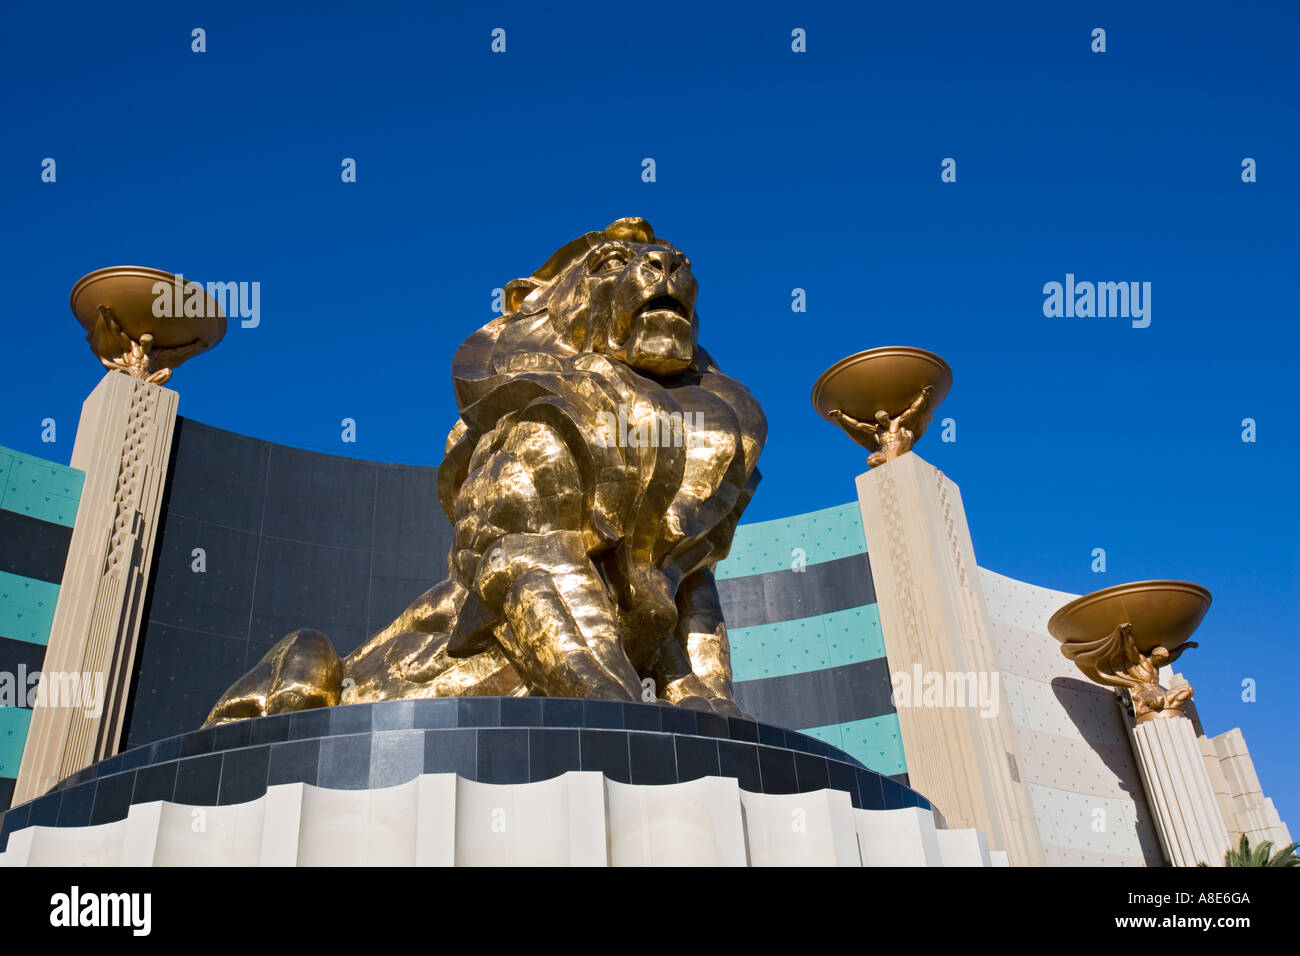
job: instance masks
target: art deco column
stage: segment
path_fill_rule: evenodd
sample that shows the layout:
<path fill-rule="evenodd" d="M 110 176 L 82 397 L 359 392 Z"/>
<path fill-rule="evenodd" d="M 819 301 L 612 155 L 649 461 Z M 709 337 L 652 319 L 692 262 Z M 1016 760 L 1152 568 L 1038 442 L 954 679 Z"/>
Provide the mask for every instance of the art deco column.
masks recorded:
<path fill-rule="evenodd" d="M 1091 680 L 1126 692 L 1132 716 L 1131 738 L 1145 788 L 1168 860 L 1175 866 L 1221 865 L 1230 844 L 1228 832 L 1192 723 L 1180 707 L 1192 698 L 1192 688 L 1185 684 L 1169 690 L 1159 684 L 1159 669 L 1173 662 L 1184 650 L 1197 646 L 1189 639 L 1210 606 L 1210 593 L 1199 585 L 1175 581 L 1146 581 L 1116 586 L 1078 598 L 1056 612 L 1048 623 L 1050 633 L 1062 642 L 1062 652 Z"/>
<path fill-rule="evenodd" d="M 840 361 L 818 380 L 812 399 L 819 412 L 869 451 L 872 470 L 857 477 L 857 489 L 890 672 L 905 680 L 918 674 L 947 686 L 991 687 L 995 698 L 988 714 L 973 700 L 946 699 L 896 708 L 911 785 L 930 799 L 950 827 L 982 829 L 992 849 L 1006 851 L 1010 865 L 1042 865 L 1043 854 L 1029 792 L 1019 775 L 1018 745 L 991 637 L 989 621 L 959 490 L 951 480 L 910 451 L 950 387 L 952 373 L 940 357 L 918 349 L 895 347 L 871 350 Z"/>
<path fill-rule="evenodd" d="M 201 315 L 157 315 L 155 286 L 179 281 L 169 273 L 135 267 L 118 267 L 89 274 L 72 289 L 72 309 L 86 329 L 91 348 L 110 371 L 84 402 L 70 465 L 86 474 L 42 671 L 42 678 L 14 793 L 15 804 L 37 797 L 65 777 L 119 750 L 175 425 L 178 395 L 162 386 L 177 364 L 218 342 L 226 323 L 215 303 L 203 298 Z M 190 283 L 180 291 L 202 296 L 202 289 Z"/>

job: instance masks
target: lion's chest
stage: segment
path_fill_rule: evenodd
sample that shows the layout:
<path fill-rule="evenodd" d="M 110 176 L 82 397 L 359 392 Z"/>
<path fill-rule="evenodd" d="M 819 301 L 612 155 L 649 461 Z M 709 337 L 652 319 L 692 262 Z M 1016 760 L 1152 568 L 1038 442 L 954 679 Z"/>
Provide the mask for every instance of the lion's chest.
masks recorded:
<path fill-rule="evenodd" d="M 642 459 L 645 482 L 638 504 L 638 524 L 656 544 L 653 550 L 662 555 L 703 539 L 730 515 L 753 468 L 746 465 L 746 442 L 762 441 L 746 430 L 746 414 L 712 391 L 688 384 L 656 396 L 646 396 L 628 422 L 625 438 L 631 451 Z"/>

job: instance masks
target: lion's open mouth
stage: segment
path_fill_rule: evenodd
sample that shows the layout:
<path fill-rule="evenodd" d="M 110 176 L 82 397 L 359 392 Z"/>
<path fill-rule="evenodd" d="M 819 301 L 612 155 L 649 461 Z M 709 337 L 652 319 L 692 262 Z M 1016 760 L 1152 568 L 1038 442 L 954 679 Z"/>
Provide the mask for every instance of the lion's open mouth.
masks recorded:
<path fill-rule="evenodd" d="M 643 305 L 637 309 L 636 316 L 641 316 L 651 312 L 670 312 L 684 319 L 689 318 L 686 308 L 678 299 L 666 294 L 661 294 L 650 299 Z"/>
<path fill-rule="evenodd" d="M 675 375 L 688 368 L 694 357 L 694 332 L 690 307 L 677 298 L 665 292 L 650 298 L 635 311 L 631 320 L 631 329 L 625 339 L 616 345 L 616 354 L 622 355 L 629 365 L 641 372 L 656 375 Z"/>

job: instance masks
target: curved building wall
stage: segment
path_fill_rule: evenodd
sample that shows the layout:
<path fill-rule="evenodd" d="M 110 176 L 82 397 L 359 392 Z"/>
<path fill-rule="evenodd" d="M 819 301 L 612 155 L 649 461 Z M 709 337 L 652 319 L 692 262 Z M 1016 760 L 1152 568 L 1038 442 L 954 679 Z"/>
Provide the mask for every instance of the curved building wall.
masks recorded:
<path fill-rule="evenodd" d="M 1163 865 L 1163 856 L 1123 718 L 1111 691 L 1083 679 L 1046 629 L 1051 614 L 1077 596 L 1032 585 L 981 568 L 979 573 L 1007 699 L 1019 746 L 1019 772 L 1029 788 L 1047 865 Z"/>
<path fill-rule="evenodd" d="M 328 634 L 341 654 L 349 653 L 443 575 L 452 530 L 436 499 L 436 468 L 365 461 L 285 447 L 178 418 L 147 611 L 129 710 L 125 747 L 134 747 L 199 727 L 219 695 L 286 633 L 300 627 L 314 627 Z"/>

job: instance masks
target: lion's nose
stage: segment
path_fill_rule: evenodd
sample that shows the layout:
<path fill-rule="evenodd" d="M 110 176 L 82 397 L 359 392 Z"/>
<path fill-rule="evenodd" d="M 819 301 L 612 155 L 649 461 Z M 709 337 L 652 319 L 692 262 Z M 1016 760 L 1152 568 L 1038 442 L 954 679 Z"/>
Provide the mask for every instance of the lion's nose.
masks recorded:
<path fill-rule="evenodd" d="M 684 257 L 677 253 L 666 251 L 652 251 L 645 254 L 647 264 L 656 271 L 663 275 L 672 275 L 680 269 L 684 263 Z"/>

